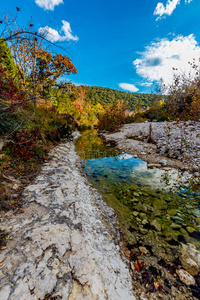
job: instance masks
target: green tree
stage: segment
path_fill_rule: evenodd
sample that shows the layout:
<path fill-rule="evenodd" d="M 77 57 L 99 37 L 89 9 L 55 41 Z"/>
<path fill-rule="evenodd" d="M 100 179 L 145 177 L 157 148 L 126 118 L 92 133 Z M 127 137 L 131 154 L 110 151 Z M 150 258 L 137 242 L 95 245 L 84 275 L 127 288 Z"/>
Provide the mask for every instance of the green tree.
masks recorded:
<path fill-rule="evenodd" d="M 1 42 L 0 45 L 0 66 L 4 68 L 5 70 L 5 75 L 9 76 L 13 78 L 15 78 L 17 74 L 17 67 L 12 56 L 11 51 L 11 50 L 6 42 Z M 0 41 L 3 41 L 3 39 L 0 39 Z"/>

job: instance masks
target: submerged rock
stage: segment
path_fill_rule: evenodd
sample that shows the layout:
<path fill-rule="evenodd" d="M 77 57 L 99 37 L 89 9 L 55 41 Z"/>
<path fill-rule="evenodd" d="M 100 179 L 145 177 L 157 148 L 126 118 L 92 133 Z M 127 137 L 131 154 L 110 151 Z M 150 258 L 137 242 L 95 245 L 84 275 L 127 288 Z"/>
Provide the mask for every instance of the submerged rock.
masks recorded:
<path fill-rule="evenodd" d="M 139 212 L 135 211 L 132 213 L 136 218 L 139 214 Z"/>
<path fill-rule="evenodd" d="M 198 251 L 194 245 L 189 243 L 187 245 L 183 244 L 181 244 L 181 250 L 182 254 L 187 254 L 192 260 L 196 262 L 196 263 L 200 268 L 200 251 Z"/>
<path fill-rule="evenodd" d="M 166 205 L 166 203 L 162 200 L 157 199 L 157 201 L 156 199 L 153 203 L 153 205 L 155 209 L 164 210 Z"/>
<path fill-rule="evenodd" d="M 188 286 L 196 284 L 195 283 L 195 279 L 186 271 L 182 269 L 178 270 L 176 272 L 178 275 L 181 281 Z"/>
<path fill-rule="evenodd" d="M 137 192 L 133 192 L 133 194 L 135 197 L 139 197 L 139 194 Z"/>
<path fill-rule="evenodd" d="M 139 202 L 139 199 L 135 198 L 133 198 L 129 201 L 134 202 Z"/>
<path fill-rule="evenodd" d="M 154 220 L 150 223 L 152 227 L 156 229 L 156 231 L 160 232 L 161 230 L 161 226 L 157 220 Z"/>
<path fill-rule="evenodd" d="M 198 273 L 198 269 L 199 271 L 198 265 L 190 258 L 189 257 L 187 254 L 182 254 L 180 258 L 181 262 L 182 265 L 185 270 L 191 275 L 197 275 Z"/>
<path fill-rule="evenodd" d="M 174 209 L 171 209 L 167 210 L 167 213 L 171 216 L 175 216 L 177 213 L 178 212 Z"/>
<path fill-rule="evenodd" d="M 173 223 L 169 226 L 172 228 L 176 230 L 179 229 L 181 229 L 181 225 L 180 225 Z"/>
<path fill-rule="evenodd" d="M 142 224 L 143 225 L 145 225 L 149 223 L 146 219 L 143 219 Z"/>
<path fill-rule="evenodd" d="M 189 233 L 191 233 L 195 232 L 195 229 L 189 226 L 187 227 L 186 228 Z"/>
<path fill-rule="evenodd" d="M 175 223 L 180 224 L 184 223 L 184 221 L 181 217 L 175 216 L 171 216 L 171 218 Z"/>
<path fill-rule="evenodd" d="M 138 204 L 137 205 L 135 208 L 137 211 L 143 212 L 147 212 L 147 207 L 144 205 L 140 203 Z"/>

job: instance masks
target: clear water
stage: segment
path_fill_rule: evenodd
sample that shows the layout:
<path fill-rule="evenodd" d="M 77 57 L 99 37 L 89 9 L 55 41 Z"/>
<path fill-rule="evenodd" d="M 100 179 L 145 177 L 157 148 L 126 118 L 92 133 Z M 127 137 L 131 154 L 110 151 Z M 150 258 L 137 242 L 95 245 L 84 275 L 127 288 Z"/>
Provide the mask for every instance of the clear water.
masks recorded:
<path fill-rule="evenodd" d="M 145 241 L 145 245 L 155 246 L 154 244 L 159 242 L 159 249 L 164 253 L 163 257 L 169 259 L 173 257 L 174 247 L 179 247 L 180 243 L 193 243 L 200 251 L 200 184 L 198 178 L 193 178 L 190 174 L 181 172 L 175 169 L 170 169 L 148 168 L 148 164 L 140 159 L 126 153 L 121 153 L 116 149 L 106 146 L 105 142 L 102 138 L 98 137 L 95 131 L 85 132 L 77 142 L 77 150 L 83 161 L 84 165 L 84 171 L 93 185 L 102 195 L 107 203 L 114 209 L 118 216 L 125 235 L 128 241 L 132 243 L 140 241 Z"/>

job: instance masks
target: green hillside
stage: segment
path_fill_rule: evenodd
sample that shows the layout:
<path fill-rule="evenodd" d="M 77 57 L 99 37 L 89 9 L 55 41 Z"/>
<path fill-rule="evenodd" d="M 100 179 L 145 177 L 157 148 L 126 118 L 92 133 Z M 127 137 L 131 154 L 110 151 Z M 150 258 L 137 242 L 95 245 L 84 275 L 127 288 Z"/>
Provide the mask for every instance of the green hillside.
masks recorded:
<path fill-rule="evenodd" d="M 113 103 L 117 100 L 123 100 L 129 103 L 129 107 L 132 111 L 133 110 L 135 109 L 135 105 L 136 103 L 140 103 L 143 108 L 144 108 L 150 105 L 153 100 L 154 96 L 153 94 L 133 93 L 122 91 L 117 90 L 108 88 L 92 86 L 93 87 L 88 87 L 87 91 L 87 95 L 86 99 L 92 103 L 93 104 L 101 103 L 104 106 Z"/>

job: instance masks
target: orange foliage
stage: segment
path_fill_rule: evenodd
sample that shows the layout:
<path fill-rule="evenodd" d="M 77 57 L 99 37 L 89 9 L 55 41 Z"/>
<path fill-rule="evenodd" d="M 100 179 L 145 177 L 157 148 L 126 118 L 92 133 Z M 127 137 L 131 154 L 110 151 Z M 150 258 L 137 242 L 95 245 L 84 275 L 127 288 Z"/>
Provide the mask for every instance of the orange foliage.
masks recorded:
<path fill-rule="evenodd" d="M 50 101 L 40 98 L 36 100 L 36 106 L 37 108 L 48 109 L 46 110 L 50 109 L 53 109 L 54 106 L 53 105 Z"/>
<path fill-rule="evenodd" d="M 107 107 L 107 110 L 100 115 L 99 119 L 99 123 L 98 125 L 99 129 L 103 130 L 114 131 L 120 127 L 118 126 L 120 126 L 125 123 L 126 116 L 126 112 L 127 104 L 122 100 L 118 100 L 117 102 L 112 105 Z"/>

